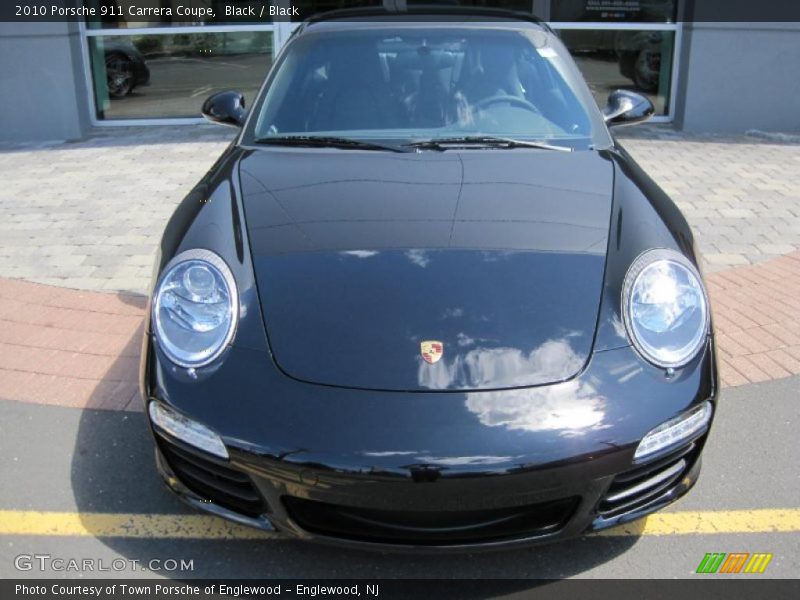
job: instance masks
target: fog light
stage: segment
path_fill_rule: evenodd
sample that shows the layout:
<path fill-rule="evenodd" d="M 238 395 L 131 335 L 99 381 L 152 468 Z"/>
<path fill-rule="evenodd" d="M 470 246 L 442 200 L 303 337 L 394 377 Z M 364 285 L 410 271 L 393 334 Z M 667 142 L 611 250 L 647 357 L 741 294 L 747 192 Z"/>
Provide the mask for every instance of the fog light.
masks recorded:
<path fill-rule="evenodd" d="M 707 427 L 711 417 L 712 409 L 710 402 L 706 402 L 660 425 L 648 433 L 641 441 L 634 455 L 634 459 L 638 460 L 684 442 L 695 436 Z"/>
<path fill-rule="evenodd" d="M 187 444 L 219 457 L 227 459 L 229 457 L 226 447 L 218 435 L 205 426 L 180 414 L 157 401 L 151 401 L 148 410 L 152 423 L 159 429 L 173 437 Z"/>

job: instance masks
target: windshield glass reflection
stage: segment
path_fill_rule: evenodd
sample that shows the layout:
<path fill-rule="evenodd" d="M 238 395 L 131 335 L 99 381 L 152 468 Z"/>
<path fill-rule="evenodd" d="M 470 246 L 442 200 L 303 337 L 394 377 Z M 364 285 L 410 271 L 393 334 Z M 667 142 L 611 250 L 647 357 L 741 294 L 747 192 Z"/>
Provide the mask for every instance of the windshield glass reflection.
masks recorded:
<path fill-rule="evenodd" d="M 395 27 L 379 30 L 322 34 L 302 36 L 288 46 L 268 89 L 255 127 L 255 139 L 264 141 L 289 136 L 322 136 L 364 140 L 391 140 L 403 142 L 480 136 L 505 137 L 551 142 L 583 150 L 597 144 L 600 128 L 590 96 L 565 48 L 556 37 L 539 28 L 522 31 L 496 27 L 491 30 L 455 27 Z"/>

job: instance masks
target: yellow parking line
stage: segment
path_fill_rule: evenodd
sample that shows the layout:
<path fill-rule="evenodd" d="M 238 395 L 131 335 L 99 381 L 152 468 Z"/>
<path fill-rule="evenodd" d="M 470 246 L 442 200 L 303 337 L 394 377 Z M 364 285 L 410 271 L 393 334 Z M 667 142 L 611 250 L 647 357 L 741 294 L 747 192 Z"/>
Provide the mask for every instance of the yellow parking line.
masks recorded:
<path fill-rule="evenodd" d="M 256 539 L 266 539 L 275 535 L 255 529 L 238 525 L 216 517 L 203 515 L 108 513 L 52 512 L 0 510 L 0 535 L 117 537 L 136 538 Z M 594 534 L 604 536 L 649 536 L 748 533 L 800 532 L 800 509 L 760 509 L 756 510 L 697 511 L 657 513 L 646 519 Z"/>
<path fill-rule="evenodd" d="M 86 536 L 101 537 L 150 538 L 246 539 L 256 539 L 269 537 L 269 533 L 253 528 L 238 525 L 220 518 L 204 515 L 105 513 L 49 512 L 2 510 L 0 514 L 0 535 Z"/>
<path fill-rule="evenodd" d="M 628 535 L 652 535 L 656 536 L 737 533 L 755 533 L 796 532 L 800 531 L 800 509 L 756 509 L 746 510 L 696 511 L 656 513 L 641 521 L 631 523 L 601 532 L 597 535 L 623 536 Z"/>

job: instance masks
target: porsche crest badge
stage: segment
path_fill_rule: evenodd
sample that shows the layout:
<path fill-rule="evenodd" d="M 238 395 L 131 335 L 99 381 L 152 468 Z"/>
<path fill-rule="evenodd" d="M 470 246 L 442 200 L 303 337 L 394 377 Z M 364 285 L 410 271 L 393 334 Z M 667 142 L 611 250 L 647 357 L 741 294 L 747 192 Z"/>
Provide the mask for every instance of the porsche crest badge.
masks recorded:
<path fill-rule="evenodd" d="M 443 342 L 432 340 L 421 341 L 420 348 L 420 353 L 424 361 L 430 364 L 434 364 L 440 360 L 443 354 Z"/>

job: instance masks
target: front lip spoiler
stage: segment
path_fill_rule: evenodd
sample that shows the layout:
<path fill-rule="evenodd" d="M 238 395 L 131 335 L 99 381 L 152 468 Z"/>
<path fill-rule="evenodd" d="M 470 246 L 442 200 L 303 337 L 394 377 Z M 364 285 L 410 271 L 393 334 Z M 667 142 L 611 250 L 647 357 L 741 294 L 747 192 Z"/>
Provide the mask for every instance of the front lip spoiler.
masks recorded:
<path fill-rule="evenodd" d="M 193 508 L 227 520 L 263 531 L 285 539 L 293 538 L 312 541 L 334 547 L 382 551 L 400 554 L 411 553 L 439 554 L 444 553 L 466 553 L 478 550 L 485 551 L 510 549 L 554 542 L 558 539 L 558 532 L 538 536 L 504 541 L 475 544 L 427 545 L 386 544 L 338 538 L 307 532 L 290 520 L 287 527 L 279 529 L 265 516 L 249 517 L 202 499 L 179 481 L 157 448 L 155 451 L 157 467 L 165 486 L 183 502 Z"/>
<path fill-rule="evenodd" d="M 156 447 L 155 452 L 158 470 L 167 488 L 188 505 L 216 516 L 275 535 L 274 537 L 303 539 L 335 547 L 388 552 L 400 554 L 415 553 L 432 554 L 454 554 L 478 551 L 501 551 L 555 543 L 566 539 L 589 535 L 640 520 L 675 502 L 688 492 L 697 482 L 702 464 L 702 455 L 700 455 L 680 482 L 637 509 L 612 518 L 595 517 L 583 531 L 570 530 L 569 526 L 549 533 L 526 537 L 492 542 L 459 544 L 423 545 L 380 543 L 338 538 L 309 532 L 301 528 L 291 520 L 279 529 L 264 515 L 249 517 L 202 499 L 179 481 Z"/>
<path fill-rule="evenodd" d="M 250 517 L 236 512 L 202 499 L 180 482 L 164 459 L 160 452 L 156 448 L 155 452 L 157 467 L 162 478 L 168 489 L 179 497 L 185 503 L 192 507 L 222 518 L 269 533 L 277 533 L 277 529 L 266 516 Z"/>
<path fill-rule="evenodd" d="M 292 538 L 312 541 L 334 547 L 390 552 L 399 554 L 414 553 L 436 554 L 461 553 L 480 551 L 504 550 L 554 542 L 560 539 L 561 530 L 541 535 L 502 541 L 472 544 L 415 545 L 407 544 L 392 544 L 369 542 L 339 538 L 308 532 L 289 519 L 287 525 L 279 529 L 265 516 L 249 517 L 202 499 L 182 483 L 176 476 L 157 447 L 155 453 L 157 469 L 166 487 L 182 501 L 191 507 L 228 520 L 288 539 Z"/>

